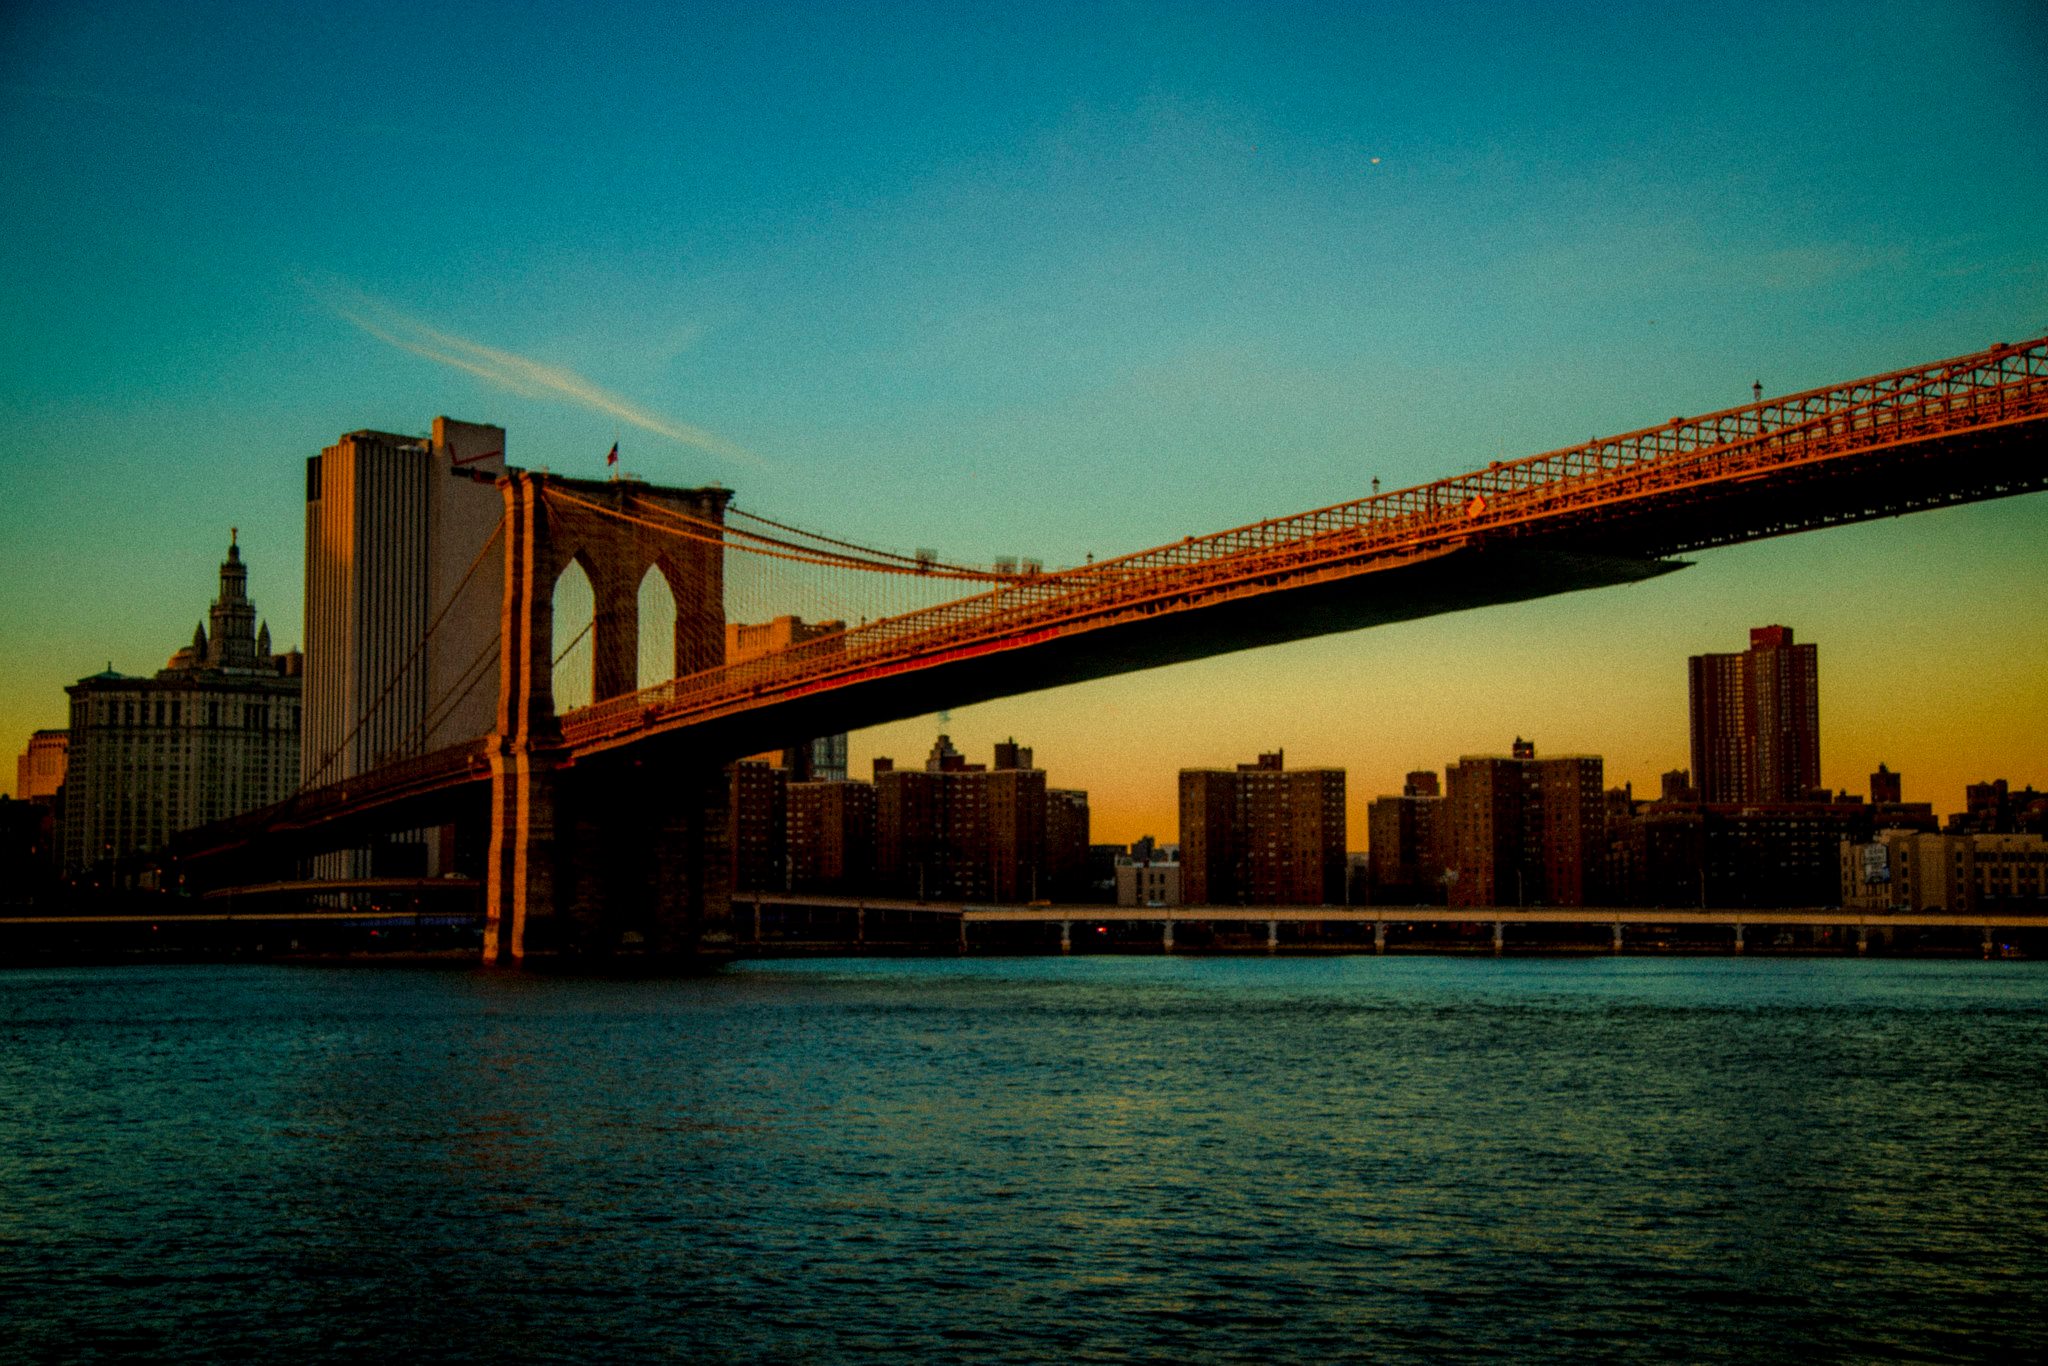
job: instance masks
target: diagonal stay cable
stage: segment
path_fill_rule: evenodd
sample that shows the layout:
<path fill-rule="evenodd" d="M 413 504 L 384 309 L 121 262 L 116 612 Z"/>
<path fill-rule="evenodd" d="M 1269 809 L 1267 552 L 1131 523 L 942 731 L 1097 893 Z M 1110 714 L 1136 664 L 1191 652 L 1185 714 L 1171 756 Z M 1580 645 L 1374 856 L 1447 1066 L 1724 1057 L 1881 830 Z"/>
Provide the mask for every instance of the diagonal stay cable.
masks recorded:
<path fill-rule="evenodd" d="M 424 712 L 421 719 L 394 752 L 410 753 L 417 744 L 424 753 L 424 742 L 427 735 L 453 715 L 455 710 L 488 674 L 488 665 L 496 662 L 502 642 L 494 636 L 439 697 L 432 702 Z"/>
<path fill-rule="evenodd" d="M 393 672 L 378 696 L 362 714 L 352 728 L 334 748 L 329 751 L 318 768 L 299 785 L 299 791 L 315 786 L 389 698 L 398 684 L 410 671 L 478 569 L 504 529 L 505 518 L 502 513 L 490 535 L 483 544 L 449 597 L 407 657 Z"/>
<path fill-rule="evenodd" d="M 595 618 L 594 613 L 592 620 L 586 623 L 578 633 L 554 657 L 551 663 L 551 667 L 558 667 L 585 637 L 590 634 L 594 626 Z"/>

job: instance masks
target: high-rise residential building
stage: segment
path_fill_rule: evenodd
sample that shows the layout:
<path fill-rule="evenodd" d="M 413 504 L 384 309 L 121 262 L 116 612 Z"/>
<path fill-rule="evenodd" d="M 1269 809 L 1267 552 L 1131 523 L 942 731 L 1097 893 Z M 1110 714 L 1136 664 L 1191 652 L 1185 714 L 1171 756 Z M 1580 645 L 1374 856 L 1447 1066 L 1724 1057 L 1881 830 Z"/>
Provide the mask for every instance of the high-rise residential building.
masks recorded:
<path fill-rule="evenodd" d="M 1059 891 L 1058 877 L 1077 885 L 1086 879 L 1086 793 L 1047 789 L 1045 772 L 1033 766 L 1030 750 L 1011 741 L 997 747 L 998 767 L 970 764 L 946 735 L 939 736 L 922 770 L 898 769 L 888 758 L 875 759 L 875 879 L 880 892 L 931 899 L 1016 902 L 1050 898 Z M 1056 827 L 1066 848 L 1055 858 L 1048 853 L 1048 826 Z"/>
<path fill-rule="evenodd" d="M 387 763 L 487 734 L 494 726 L 499 676 L 493 656 L 500 628 L 503 556 L 488 551 L 504 513 L 496 480 L 506 472 L 503 428 L 436 417 L 429 438 L 365 430 L 348 433 L 307 463 L 305 566 L 305 726 L 299 780 L 306 787 L 334 783 Z M 441 872 L 453 842 L 420 832 L 381 844 L 378 853 L 346 851 L 315 860 L 319 876 L 341 878 L 388 871 Z"/>
<path fill-rule="evenodd" d="M 267 625 L 261 625 L 247 591 L 247 572 L 232 534 L 209 619 L 154 677 L 129 677 L 109 669 L 72 685 L 63 828 L 65 870 L 72 875 L 119 876 L 119 864 L 130 855 L 156 849 L 181 830 L 277 802 L 295 790 L 299 768 L 301 657 L 296 651 L 273 655 Z"/>
<path fill-rule="evenodd" d="M 1902 802 L 1902 782 L 1901 775 L 1890 770 L 1882 761 L 1870 778 L 1870 800 L 1873 806 L 1885 804 L 1897 804 Z"/>
<path fill-rule="evenodd" d="M 1410 771 L 1400 795 L 1375 798 L 1368 808 L 1368 883 L 1372 900 L 1383 904 L 1440 902 L 1444 896 L 1443 874 L 1447 865 L 1446 827 L 1442 817 L 1443 804 L 1435 771 Z"/>
<path fill-rule="evenodd" d="M 69 733 L 61 729 L 39 729 L 33 733 L 26 750 L 18 757 L 15 796 L 19 800 L 52 802 L 65 782 Z"/>
<path fill-rule="evenodd" d="M 892 894 L 939 899 L 993 900 L 987 823 L 988 790 L 985 784 L 966 779 L 986 771 L 982 765 L 968 765 L 947 736 L 940 735 L 922 770 L 898 769 L 887 756 L 875 759 L 876 827 L 875 867 L 878 889 Z"/>
<path fill-rule="evenodd" d="M 790 891 L 822 895 L 860 895 L 872 890 L 876 828 L 876 795 L 874 786 L 862 780 L 824 780 L 790 782 L 786 789 Z"/>
<path fill-rule="evenodd" d="M 725 631 L 725 663 L 734 665 L 810 642 L 844 635 L 845 623 L 839 620 L 807 622 L 799 616 L 784 615 L 763 623 L 726 622 Z M 842 733 L 809 739 L 794 739 L 780 748 L 751 757 L 782 767 L 792 782 L 845 780 L 848 776 L 847 734 Z"/>
<path fill-rule="evenodd" d="M 1705 654 L 1688 659 L 1692 771 L 1702 800 L 1710 803 L 1807 801 L 1820 787 L 1817 648 L 1812 644 L 1795 644 L 1791 628 L 1773 624 L 1750 631 L 1750 649 L 1740 654 Z"/>
<path fill-rule="evenodd" d="M 1276 750 L 1234 770 L 1182 769 L 1179 776 L 1180 838 L 1183 894 L 1188 905 L 1340 905 L 1346 896 L 1347 847 L 1344 770 L 1337 768 L 1284 769 L 1284 753 Z"/>
<path fill-rule="evenodd" d="M 1465 756 L 1448 769 L 1445 814 L 1449 832 L 1450 904 L 1456 906 L 1584 905 L 1600 896 L 1599 877 L 1607 855 L 1606 808 L 1602 760 L 1595 756 L 1536 757 L 1534 744 L 1517 737 L 1509 756 Z"/>
<path fill-rule="evenodd" d="M 1061 902 L 1081 902 L 1091 899 L 1089 868 L 1091 816 L 1088 795 L 1084 790 L 1047 788 L 1046 795 L 1045 851 L 1045 877 L 1038 889 L 1040 897 Z"/>
<path fill-rule="evenodd" d="M 734 763 L 730 771 L 729 843 L 733 867 L 733 891 L 783 891 L 788 887 L 788 778 L 785 770 L 755 758 Z"/>

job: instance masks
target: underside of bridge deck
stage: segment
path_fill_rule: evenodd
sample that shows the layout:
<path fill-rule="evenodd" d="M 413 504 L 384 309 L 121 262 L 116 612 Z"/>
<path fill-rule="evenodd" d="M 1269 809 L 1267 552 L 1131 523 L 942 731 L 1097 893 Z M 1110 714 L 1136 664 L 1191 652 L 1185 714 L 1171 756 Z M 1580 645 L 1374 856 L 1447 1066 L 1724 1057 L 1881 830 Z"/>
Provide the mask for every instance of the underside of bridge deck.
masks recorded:
<path fill-rule="evenodd" d="M 670 749 L 738 758 L 794 734 L 830 734 L 1011 696 L 1292 641 L 1575 591 L 1636 583 L 1683 568 L 1684 562 L 1506 544 L 1459 550 L 1398 568 L 1186 605 L 1164 604 L 1159 610 L 1042 638 L 1028 637 L 976 653 L 956 653 L 846 680 L 830 689 L 760 705 L 636 739 L 628 747 L 653 757 Z"/>

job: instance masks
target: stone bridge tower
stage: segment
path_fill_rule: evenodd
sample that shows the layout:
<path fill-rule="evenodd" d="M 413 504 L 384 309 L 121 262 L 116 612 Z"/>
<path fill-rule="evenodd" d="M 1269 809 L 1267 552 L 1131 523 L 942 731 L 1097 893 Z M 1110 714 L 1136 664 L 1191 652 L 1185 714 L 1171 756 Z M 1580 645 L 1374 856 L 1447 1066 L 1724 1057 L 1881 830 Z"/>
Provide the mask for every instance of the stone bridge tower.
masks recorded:
<path fill-rule="evenodd" d="M 505 499 L 505 570 L 501 627 L 499 707 L 491 741 L 492 797 L 484 960 L 490 963 L 631 953 L 716 959 L 730 942 L 730 878 L 724 757 L 674 750 L 628 758 L 598 753 L 569 762 L 552 695 L 554 594 L 558 580 L 571 564 L 582 566 L 593 591 L 593 696 L 599 702 L 634 691 L 639 673 L 638 592 L 650 568 L 663 576 L 675 602 L 674 673 L 680 677 L 724 662 L 723 549 L 711 540 L 670 532 L 722 523 L 730 491 L 720 488 L 679 489 L 625 481 L 572 480 L 530 471 L 511 471 L 499 483 Z"/>

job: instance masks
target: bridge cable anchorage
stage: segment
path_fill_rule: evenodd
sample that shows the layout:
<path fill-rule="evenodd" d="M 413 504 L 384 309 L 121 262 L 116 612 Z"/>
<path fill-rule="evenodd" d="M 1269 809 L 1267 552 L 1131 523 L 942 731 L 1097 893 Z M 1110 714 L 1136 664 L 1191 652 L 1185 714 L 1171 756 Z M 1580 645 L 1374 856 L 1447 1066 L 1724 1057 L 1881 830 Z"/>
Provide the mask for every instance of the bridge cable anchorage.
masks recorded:
<path fill-rule="evenodd" d="M 450 595 L 410 653 L 393 672 L 378 696 L 362 714 L 348 733 L 325 757 L 318 768 L 295 789 L 302 792 L 315 786 L 355 738 L 386 703 L 401 680 L 408 675 L 479 568 L 505 528 L 505 516 L 502 512 L 491 532 L 472 560 Z"/>

